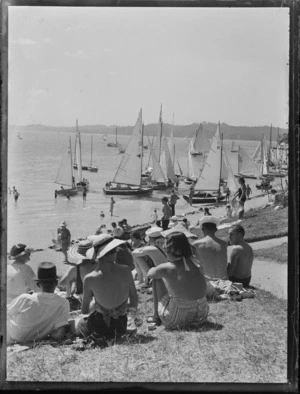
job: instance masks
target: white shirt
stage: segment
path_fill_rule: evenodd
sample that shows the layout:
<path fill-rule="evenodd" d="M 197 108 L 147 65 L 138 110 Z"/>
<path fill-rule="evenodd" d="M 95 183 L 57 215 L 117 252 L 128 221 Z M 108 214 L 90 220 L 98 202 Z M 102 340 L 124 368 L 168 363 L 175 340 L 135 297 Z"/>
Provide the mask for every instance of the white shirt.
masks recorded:
<path fill-rule="evenodd" d="M 7 342 L 9 343 L 14 340 L 18 342 L 25 342 L 44 338 L 55 330 L 63 326 L 68 325 L 69 311 L 69 301 L 54 293 L 39 292 L 32 294 L 22 294 L 10 303 L 7 307 Z"/>
<path fill-rule="evenodd" d="M 25 263 L 21 263 L 15 262 L 7 266 L 7 304 L 20 295 L 27 292 L 28 290 L 41 291 L 34 280 L 35 274 L 33 270 L 30 266 Z"/>

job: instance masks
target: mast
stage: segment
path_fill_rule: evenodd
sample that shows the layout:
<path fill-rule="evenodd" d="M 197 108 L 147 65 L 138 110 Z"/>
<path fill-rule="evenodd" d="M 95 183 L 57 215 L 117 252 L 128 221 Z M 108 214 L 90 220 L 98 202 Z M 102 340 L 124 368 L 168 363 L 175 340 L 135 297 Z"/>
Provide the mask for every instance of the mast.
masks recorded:
<path fill-rule="evenodd" d="M 240 145 L 238 145 L 238 164 L 237 168 L 238 166 L 237 170 L 237 174 L 240 174 Z"/>
<path fill-rule="evenodd" d="M 77 139 L 77 133 L 75 137 L 74 148 L 74 164 L 77 165 L 76 154 Z"/>
<path fill-rule="evenodd" d="M 219 187 L 220 189 L 220 185 L 222 170 L 222 153 L 223 145 L 222 147 L 223 143 L 223 135 L 224 134 L 220 133 L 220 138 L 221 136 L 220 141 L 221 156 L 220 167 L 219 182 Z M 219 133 L 220 131 L 220 120 L 219 122 Z"/>
<path fill-rule="evenodd" d="M 162 113 L 162 103 L 161 106 L 159 119 L 160 125 L 159 144 L 158 147 L 159 147 L 158 152 L 158 160 L 160 163 L 161 147 L 162 132 L 163 128 Z"/>
<path fill-rule="evenodd" d="M 71 141 L 71 137 L 69 137 L 69 143 L 70 155 L 71 171 L 71 183 L 72 187 L 74 187 L 73 176 L 73 168 L 72 153 Z"/>
<path fill-rule="evenodd" d="M 92 168 L 92 150 L 93 140 L 93 136 L 91 136 L 91 158 L 90 165 Z"/>
<path fill-rule="evenodd" d="M 142 122 L 142 126 L 141 141 L 141 170 L 140 183 L 140 187 L 142 187 L 142 172 L 143 166 L 142 168 L 143 162 L 143 142 L 144 126 L 144 122 Z"/>
<path fill-rule="evenodd" d="M 116 144 L 118 144 L 117 141 L 117 126 L 116 129 Z"/>
<path fill-rule="evenodd" d="M 78 170 L 79 180 L 81 183 L 82 179 L 82 164 L 81 147 L 81 142 L 80 133 L 78 127 L 78 121 L 76 118 L 76 129 L 78 137 L 78 141 L 79 155 L 79 161 L 77 165 L 78 165 Z"/>
<path fill-rule="evenodd" d="M 269 149 L 269 160 L 271 160 L 271 155 L 272 141 L 272 125 L 271 123 L 270 134 Z"/>

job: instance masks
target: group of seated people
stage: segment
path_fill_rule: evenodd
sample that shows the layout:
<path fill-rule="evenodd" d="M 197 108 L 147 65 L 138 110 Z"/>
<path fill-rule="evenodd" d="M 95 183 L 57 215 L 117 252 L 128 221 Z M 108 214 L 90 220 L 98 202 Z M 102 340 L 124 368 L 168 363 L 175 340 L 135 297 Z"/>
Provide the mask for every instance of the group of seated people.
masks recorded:
<path fill-rule="evenodd" d="M 73 265 L 58 279 L 55 265 L 50 262 L 43 262 L 39 264 L 36 276 L 30 267 L 25 265 L 30 259 L 30 250 L 23 244 L 15 245 L 10 252 L 10 258 L 15 260 L 8 266 L 7 301 L 7 337 L 8 343 L 42 339 L 49 336 L 54 339 L 62 339 L 70 327 L 70 305 L 67 299 L 58 294 L 58 289 L 65 289 L 67 298 L 75 294 L 81 304 L 81 315 L 73 322 L 72 331 L 76 336 L 98 338 L 113 338 L 124 335 L 127 329 L 128 314 L 134 316 L 138 307 L 137 290 L 145 286 L 151 289 L 153 298 L 153 316 L 148 317 L 147 322 L 157 325 L 163 325 L 168 329 L 181 329 L 194 324 L 200 324 L 206 320 L 209 312 L 208 297 L 209 281 L 220 279 L 242 283 L 246 288 L 250 284 L 253 259 L 253 250 L 244 240 L 245 231 L 242 226 L 236 225 L 230 228 L 229 235 L 231 250 L 227 251 L 227 242 L 216 236 L 219 219 L 211 215 L 201 217 L 200 224 L 204 237 L 200 239 L 183 225 L 176 225 L 170 229 L 163 231 L 161 227 L 152 226 L 145 233 L 145 238 L 139 231 L 131 231 L 129 241 L 107 233 L 94 234 L 71 246 L 68 253 Z"/>
<path fill-rule="evenodd" d="M 95 232 L 95 236 L 104 233 L 112 233 L 113 238 L 118 238 L 126 240 L 130 240 L 130 235 L 132 228 L 127 222 L 127 218 L 122 220 L 117 223 L 115 222 L 111 222 L 112 230 L 107 230 L 106 225 L 104 224 L 100 224 L 102 225 L 98 226 Z"/>

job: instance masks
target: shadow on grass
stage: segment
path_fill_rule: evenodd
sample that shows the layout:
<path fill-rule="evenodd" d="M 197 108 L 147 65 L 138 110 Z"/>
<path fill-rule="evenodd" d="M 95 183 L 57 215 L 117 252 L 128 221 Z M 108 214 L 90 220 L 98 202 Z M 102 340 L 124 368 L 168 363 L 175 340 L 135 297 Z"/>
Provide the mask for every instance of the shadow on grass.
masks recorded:
<path fill-rule="evenodd" d="M 215 322 L 206 321 L 204 323 L 196 325 L 196 324 L 189 327 L 184 330 L 187 331 L 202 332 L 213 331 L 211 330 L 217 331 L 221 330 L 224 326 Z"/>
<path fill-rule="evenodd" d="M 108 339 L 102 338 L 98 340 L 94 340 L 88 341 L 87 345 L 89 345 L 86 347 L 91 347 L 95 348 L 95 347 L 103 349 L 109 347 L 116 345 L 123 345 L 130 346 L 138 344 L 146 344 L 154 341 L 158 339 L 152 336 L 135 333 L 128 333 L 119 338 Z"/>

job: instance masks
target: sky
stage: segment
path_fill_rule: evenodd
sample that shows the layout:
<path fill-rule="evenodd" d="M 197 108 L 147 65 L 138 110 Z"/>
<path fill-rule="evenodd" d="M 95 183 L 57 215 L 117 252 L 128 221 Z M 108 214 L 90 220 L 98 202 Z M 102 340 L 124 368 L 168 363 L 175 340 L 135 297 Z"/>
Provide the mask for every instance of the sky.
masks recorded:
<path fill-rule="evenodd" d="M 171 8 L 53 7 L 10 7 L 9 9 L 8 61 L 9 67 L 8 79 L 9 125 L 24 125 L 41 123 L 52 126 L 73 126 L 78 118 L 79 125 L 134 125 L 141 107 L 145 124 L 158 122 L 161 104 L 163 109 L 162 118 L 165 123 L 171 123 L 174 115 L 174 123 L 183 125 L 204 122 L 219 122 L 239 126 L 257 126 L 270 125 L 287 128 L 288 114 L 289 8 Z"/>

